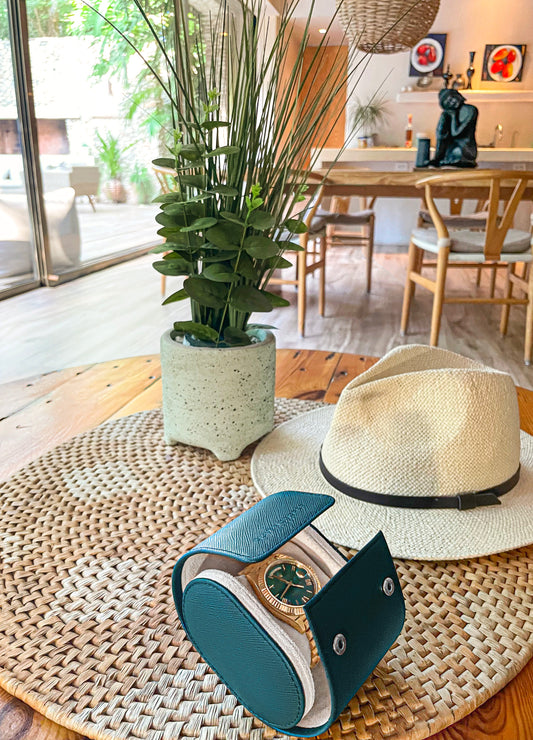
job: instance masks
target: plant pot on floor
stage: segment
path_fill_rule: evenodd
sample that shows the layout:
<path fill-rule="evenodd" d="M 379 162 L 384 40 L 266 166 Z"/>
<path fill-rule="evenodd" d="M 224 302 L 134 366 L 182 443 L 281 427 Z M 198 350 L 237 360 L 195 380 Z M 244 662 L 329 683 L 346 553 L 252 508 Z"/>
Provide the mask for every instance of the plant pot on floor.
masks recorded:
<path fill-rule="evenodd" d="M 275 339 L 272 333 L 260 329 L 257 336 L 260 340 L 249 345 L 223 348 L 187 345 L 179 338 L 173 339 L 169 330 L 161 337 L 161 359 L 163 394 L 164 435 L 168 444 L 182 443 L 209 449 L 221 460 L 232 460 L 238 458 L 246 446 L 271 431 L 274 425 L 275 361 Z"/>
<path fill-rule="evenodd" d="M 127 192 L 123 184 L 119 178 L 109 180 L 104 187 L 104 193 L 106 197 L 114 203 L 126 203 L 127 199 Z"/>

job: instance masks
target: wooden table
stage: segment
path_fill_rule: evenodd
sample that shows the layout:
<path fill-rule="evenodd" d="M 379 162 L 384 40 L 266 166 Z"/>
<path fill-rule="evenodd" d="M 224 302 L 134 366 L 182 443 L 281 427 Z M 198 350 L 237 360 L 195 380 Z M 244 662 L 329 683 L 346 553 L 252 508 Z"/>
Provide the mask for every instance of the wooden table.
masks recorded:
<path fill-rule="evenodd" d="M 32 459 L 79 433 L 86 431 L 108 420 L 161 406 L 161 384 L 159 356 L 144 356 L 63 370 L 0 386 L 0 479 L 4 478 Z M 345 385 L 354 377 L 370 367 L 377 359 L 358 355 L 286 349 L 277 351 L 277 375 L 276 392 L 278 396 L 325 401 L 335 403 Z M 533 739 L 533 660 L 529 665 L 504 689 L 465 719 L 434 736 L 432 740 L 528 740 Z M 0 690 L 0 740 L 82 740 L 81 736 L 50 721 L 17 699 Z M 522 428 L 533 435 L 533 391 L 518 388 Z"/>
<path fill-rule="evenodd" d="M 329 171 L 325 168 L 317 171 L 326 176 L 330 182 L 324 189 L 324 196 L 328 197 L 332 195 L 347 196 L 387 197 L 400 198 L 422 198 L 423 190 L 416 187 L 417 181 L 432 174 L 436 175 L 440 173 L 438 169 L 422 169 L 415 171 L 402 172 L 392 171 L 375 171 L 352 168 L 335 167 Z M 489 188 L 481 182 L 473 182 L 462 185 L 456 184 L 435 188 L 436 197 L 462 199 L 487 200 L 489 192 Z M 533 200 L 533 187 L 528 187 L 523 195 L 523 200 Z M 511 187 L 502 187 L 502 197 L 508 197 L 512 191 Z M 479 172 L 481 181 L 483 172 L 481 168 Z M 461 171 L 457 171 L 460 179 Z"/>

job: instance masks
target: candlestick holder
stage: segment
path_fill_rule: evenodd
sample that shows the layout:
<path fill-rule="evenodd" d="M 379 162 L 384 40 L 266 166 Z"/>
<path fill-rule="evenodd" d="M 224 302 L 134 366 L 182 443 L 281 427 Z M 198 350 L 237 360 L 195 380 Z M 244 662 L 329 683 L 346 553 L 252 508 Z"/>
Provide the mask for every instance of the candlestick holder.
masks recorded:
<path fill-rule="evenodd" d="M 475 69 L 473 65 L 475 55 L 476 51 L 470 51 L 469 53 L 470 59 L 469 66 L 466 72 L 466 77 L 467 75 L 468 81 L 466 87 L 467 91 L 472 89 L 472 78 L 475 72 Z"/>

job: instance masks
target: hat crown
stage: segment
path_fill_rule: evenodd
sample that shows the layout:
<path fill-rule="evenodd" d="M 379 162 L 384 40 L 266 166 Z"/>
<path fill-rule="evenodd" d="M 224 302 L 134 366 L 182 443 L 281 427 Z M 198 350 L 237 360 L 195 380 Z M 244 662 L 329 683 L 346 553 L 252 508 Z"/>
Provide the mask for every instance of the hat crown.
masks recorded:
<path fill-rule="evenodd" d="M 322 448 L 322 459 L 329 472 L 347 485 L 376 493 L 417 496 L 450 496 L 472 491 L 480 491 L 501 484 L 516 473 L 520 460 L 520 439 L 518 405 L 513 381 L 509 375 L 445 350 L 416 345 L 408 345 L 395 349 L 369 370 L 351 382 L 341 394 Z"/>

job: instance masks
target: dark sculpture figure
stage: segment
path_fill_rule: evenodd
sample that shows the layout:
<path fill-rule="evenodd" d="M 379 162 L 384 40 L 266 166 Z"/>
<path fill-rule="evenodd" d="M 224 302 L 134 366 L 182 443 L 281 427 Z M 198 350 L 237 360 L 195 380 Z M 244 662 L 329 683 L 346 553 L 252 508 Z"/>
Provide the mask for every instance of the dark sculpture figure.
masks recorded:
<path fill-rule="evenodd" d="M 429 162 L 429 166 L 438 167 L 449 166 L 467 168 L 476 167 L 477 149 L 475 138 L 478 111 L 476 107 L 465 103 L 465 99 L 457 89 L 444 88 L 439 91 L 439 102 L 443 110 L 437 126 L 436 135 L 436 148 L 434 158 Z"/>

